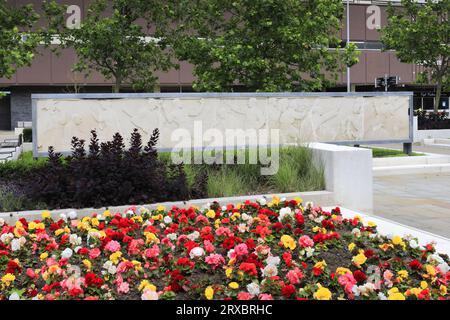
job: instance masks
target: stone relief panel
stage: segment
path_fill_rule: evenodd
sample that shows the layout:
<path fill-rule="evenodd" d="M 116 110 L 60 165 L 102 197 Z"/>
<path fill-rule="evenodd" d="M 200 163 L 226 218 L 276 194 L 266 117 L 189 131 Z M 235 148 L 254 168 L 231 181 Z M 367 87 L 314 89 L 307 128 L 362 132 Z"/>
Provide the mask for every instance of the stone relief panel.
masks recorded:
<path fill-rule="evenodd" d="M 121 133 L 127 143 L 133 129 L 138 128 L 146 142 L 155 128 L 159 128 L 160 134 L 159 148 L 171 148 L 178 143 L 170 138 L 175 129 L 184 129 L 191 133 L 192 142 L 195 146 L 194 135 L 195 123 L 201 124 L 200 134 L 212 128 L 217 128 L 225 135 L 226 129 L 280 129 L 280 143 L 327 142 L 409 139 L 409 118 L 408 114 L 409 96 L 379 96 L 371 97 L 255 97 L 186 98 L 162 99 L 146 98 L 116 99 L 36 99 L 36 116 L 35 120 L 38 152 L 46 152 L 49 146 L 54 146 L 55 150 L 61 152 L 70 151 L 70 142 L 73 136 L 88 140 L 92 129 L 96 129 L 101 141 L 109 140 L 117 132 Z"/>

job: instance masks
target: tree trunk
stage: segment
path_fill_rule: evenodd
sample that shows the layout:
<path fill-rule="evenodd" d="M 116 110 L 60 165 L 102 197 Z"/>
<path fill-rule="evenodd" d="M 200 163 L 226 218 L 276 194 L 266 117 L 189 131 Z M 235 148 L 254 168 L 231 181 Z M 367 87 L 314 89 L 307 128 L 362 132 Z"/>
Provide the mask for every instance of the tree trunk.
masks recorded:
<path fill-rule="evenodd" d="M 114 92 L 115 93 L 120 93 L 120 90 L 122 81 L 121 76 L 116 76 L 115 83 L 114 88 L 113 86 Z"/>
<path fill-rule="evenodd" d="M 439 104 L 442 90 L 442 79 L 439 79 L 437 83 L 436 94 L 434 108 L 435 113 L 437 113 L 439 108 Z"/>

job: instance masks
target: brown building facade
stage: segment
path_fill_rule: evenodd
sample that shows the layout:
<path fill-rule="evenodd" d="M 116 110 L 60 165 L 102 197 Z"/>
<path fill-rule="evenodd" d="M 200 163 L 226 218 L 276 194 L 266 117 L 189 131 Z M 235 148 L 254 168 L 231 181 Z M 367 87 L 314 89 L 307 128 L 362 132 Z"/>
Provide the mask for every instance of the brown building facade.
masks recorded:
<path fill-rule="evenodd" d="M 70 71 L 77 57 L 72 49 L 65 50 L 57 56 L 48 49 L 41 49 L 30 67 L 21 68 L 11 79 L 0 79 L 0 90 L 9 92 L 9 96 L 5 99 L 0 100 L 0 130 L 8 130 L 16 127 L 18 121 L 31 121 L 31 94 L 42 92 L 55 93 L 74 92 L 111 92 L 111 82 L 105 80 L 101 75 L 94 73 L 87 79 L 83 75 Z M 383 52 L 378 29 L 386 23 L 386 5 L 378 1 L 351 1 L 350 10 L 350 41 L 355 42 L 358 46 L 361 52 L 359 63 L 351 68 L 350 77 L 353 91 L 368 91 L 377 90 L 374 85 L 375 79 L 387 75 L 400 77 L 400 84 L 393 90 L 413 90 L 417 92 L 415 107 L 433 108 L 433 88 L 414 85 L 416 78 L 422 68 L 418 66 L 399 62 L 394 51 Z M 161 92 L 177 92 L 192 91 L 191 85 L 194 79 L 192 73 L 192 65 L 181 61 L 179 70 L 172 70 L 166 73 L 159 73 L 159 88 Z M 59 3 L 71 5 L 71 10 L 67 15 L 68 21 L 79 15 L 82 20 L 90 0 L 60 0 Z M 41 1 L 31 0 L 9 0 L 10 4 L 18 6 L 30 3 L 34 4 L 37 11 L 40 7 Z M 339 91 L 346 90 L 347 73 L 342 73 L 335 88 L 329 89 Z M 344 20 L 340 38 L 346 41 L 346 24 Z M 443 101 L 444 107 L 448 105 L 448 95 L 444 94 Z"/>

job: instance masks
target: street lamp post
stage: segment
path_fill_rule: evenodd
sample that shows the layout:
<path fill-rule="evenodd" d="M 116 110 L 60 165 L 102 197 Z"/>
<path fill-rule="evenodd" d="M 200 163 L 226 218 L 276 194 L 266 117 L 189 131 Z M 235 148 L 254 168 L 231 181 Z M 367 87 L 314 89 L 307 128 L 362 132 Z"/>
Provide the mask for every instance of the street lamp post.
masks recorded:
<path fill-rule="evenodd" d="M 347 22 L 346 21 L 347 40 L 346 42 L 348 47 L 350 40 L 350 14 L 349 10 L 350 6 L 349 4 L 349 0 L 347 0 L 346 4 L 347 6 L 347 10 L 346 14 Z M 351 67 L 347 66 L 347 92 L 351 92 L 350 75 L 350 68 Z"/>

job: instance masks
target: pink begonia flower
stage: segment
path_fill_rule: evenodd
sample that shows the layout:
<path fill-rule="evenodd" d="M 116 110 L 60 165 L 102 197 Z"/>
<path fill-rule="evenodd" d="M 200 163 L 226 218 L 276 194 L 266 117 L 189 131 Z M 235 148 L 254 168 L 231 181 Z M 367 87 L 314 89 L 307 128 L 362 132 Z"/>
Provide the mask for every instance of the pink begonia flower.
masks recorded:
<path fill-rule="evenodd" d="M 204 247 L 206 251 L 210 253 L 215 251 L 215 247 L 214 246 L 209 240 L 205 240 L 204 243 Z"/>
<path fill-rule="evenodd" d="M 140 247 L 144 245 L 144 240 L 142 239 L 134 239 L 129 243 L 128 250 L 129 254 L 134 255 L 138 254 L 140 251 Z"/>
<path fill-rule="evenodd" d="M 31 278 L 32 278 L 32 279 L 36 277 L 36 274 L 33 269 L 29 268 L 26 270 L 26 275 Z"/>
<path fill-rule="evenodd" d="M 158 257 L 158 256 L 160 252 L 158 245 L 153 245 L 152 247 L 145 250 L 144 253 L 145 257 L 149 258 L 153 258 Z"/>
<path fill-rule="evenodd" d="M 288 279 L 290 283 L 294 285 L 298 284 L 303 277 L 304 277 L 304 275 L 301 270 L 297 267 L 294 268 L 296 269 L 291 270 L 286 274 L 286 278 Z"/>
<path fill-rule="evenodd" d="M 233 234 L 229 228 L 225 227 L 220 227 L 215 231 L 217 232 L 215 232 L 217 236 L 221 236 L 232 237 L 233 235 Z"/>
<path fill-rule="evenodd" d="M 393 286 L 393 282 L 391 280 L 394 276 L 394 275 L 390 270 L 386 270 L 383 274 L 383 277 L 385 281 L 385 285 L 388 287 L 392 287 Z"/>
<path fill-rule="evenodd" d="M 304 248 L 308 247 L 312 247 L 314 246 L 314 242 L 309 236 L 305 235 L 301 237 L 300 236 L 299 242 L 298 240 L 300 246 Z"/>
<path fill-rule="evenodd" d="M 237 245 L 234 249 L 234 250 L 238 257 L 239 256 L 243 256 L 248 254 L 248 248 L 246 244 L 244 243 Z"/>
<path fill-rule="evenodd" d="M 99 255 L 100 257 L 101 251 L 99 248 L 94 248 L 89 251 L 89 257 L 90 259 L 94 259 L 98 257 Z"/>
<path fill-rule="evenodd" d="M 273 299 L 272 295 L 268 294 L 260 294 L 258 298 L 260 300 L 273 300 Z"/>
<path fill-rule="evenodd" d="M 219 254 L 211 254 L 205 258 L 205 262 L 213 266 L 214 269 L 223 264 L 225 264 L 225 260 L 223 256 Z"/>
<path fill-rule="evenodd" d="M 142 292 L 141 299 L 144 300 L 158 300 L 159 298 L 159 297 L 158 293 L 152 290 L 148 289 L 144 289 L 143 294 Z"/>
<path fill-rule="evenodd" d="M 344 286 L 345 290 L 346 293 L 350 295 L 351 294 L 353 294 L 352 288 L 357 282 L 354 277 L 351 273 L 346 273 L 345 275 L 341 275 L 338 279 L 338 283 L 343 286 Z"/>
<path fill-rule="evenodd" d="M 121 247 L 119 242 L 115 241 L 116 240 L 112 240 L 108 242 L 105 247 L 105 250 L 107 250 L 111 252 L 115 252 L 119 251 Z"/>
<path fill-rule="evenodd" d="M 252 299 L 252 295 L 250 293 L 246 292 L 239 292 L 237 296 L 237 299 L 240 300 L 250 300 Z"/>
<path fill-rule="evenodd" d="M 128 282 L 123 282 L 119 284 L 117 289 L 119 293 L 123 293 L 125 294 L 129 292 L 129 286 Z"/>
<path fill-rule="evenodd" d="M 199 215 L 198 217 L 197 215 L 196 222 L 197 223 L 203 223 L 207 224 L 209 220 L 208 219 L 207 217 L 203 215 Z"/>

